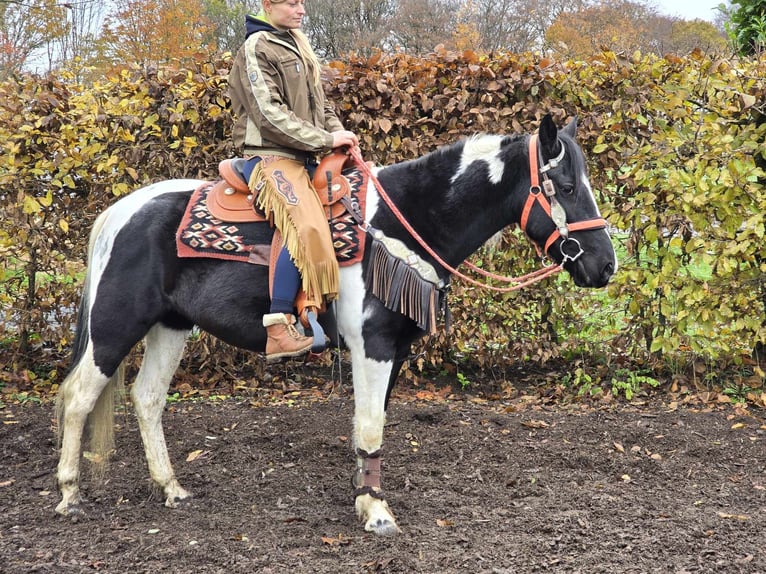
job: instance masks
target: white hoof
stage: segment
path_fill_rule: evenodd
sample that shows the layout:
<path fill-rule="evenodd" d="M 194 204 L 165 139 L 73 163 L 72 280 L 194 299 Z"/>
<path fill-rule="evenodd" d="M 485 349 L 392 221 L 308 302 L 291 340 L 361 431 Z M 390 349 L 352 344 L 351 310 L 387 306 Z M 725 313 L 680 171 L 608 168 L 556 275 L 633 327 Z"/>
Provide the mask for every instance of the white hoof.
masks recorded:
<path fill-rule="evenodd" d="M 169 508 L 178 508 L 187 505 L 191 502 L 192 494 L 180 486 L 180 485 L 174 478 L 164 489 L 166 497 L 165 506 Z"/>
<path fill-rule="evenodd" d="M 82 507 L 79 501 L 77 502 L 71 502 L 67 503 L 66 501 L 62 500 L 56 508 L 55 511 L 61 515 L 69 518 L 75 522 L 86 515 Z"/>
<path fill-rule="evenodd" d="M 358 515 L 365 523 L 365 530 L 381 536 L 389 536 L 397 534 L 401 532 L 386 502 L 366 494 L 357 496 L 355 505 Z"/>
<path fill-rule="evenodd" d="M 58 514 L 76 519 L 84 515 L 84 511 L 81 505 L 82 501 L 78 489 L 65 486 L 61 486 L 62 498 L 56 507 L 55 510 Z"/>
<path fill-rule="evenodd" d="M 365 530 L 380 536 L 393 536 L 402 532 L 392 519 L 383 519 L 379 518 L 375 520 L 368 520 L 365 526 Z"/>

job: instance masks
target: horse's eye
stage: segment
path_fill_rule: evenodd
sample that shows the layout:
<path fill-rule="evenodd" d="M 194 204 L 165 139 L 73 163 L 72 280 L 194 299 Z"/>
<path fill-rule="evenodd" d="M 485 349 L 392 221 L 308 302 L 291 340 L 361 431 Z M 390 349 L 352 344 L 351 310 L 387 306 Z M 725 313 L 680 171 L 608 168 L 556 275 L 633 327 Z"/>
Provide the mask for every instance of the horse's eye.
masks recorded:
<path fill-rule="evenodd" d="M 574 192 L 574 187 L 570 185 L 566 185 L 562 187 L 562 192 L 566 195 L 572 195 Z"/>

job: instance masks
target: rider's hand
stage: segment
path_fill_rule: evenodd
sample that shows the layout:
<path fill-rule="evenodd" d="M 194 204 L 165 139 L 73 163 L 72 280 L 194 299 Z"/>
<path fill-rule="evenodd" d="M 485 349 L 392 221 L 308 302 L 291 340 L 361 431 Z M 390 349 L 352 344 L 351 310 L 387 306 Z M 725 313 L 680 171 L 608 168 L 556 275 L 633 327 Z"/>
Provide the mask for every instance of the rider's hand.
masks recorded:
<path fill-rule="evenodd" d="M 357 137 L 353 132 L 346 130 L 339 130 L 331 133 L 333 139 L 332 148 L 335 149 L 343 146 L 356 147 L 360 144 Z"/>

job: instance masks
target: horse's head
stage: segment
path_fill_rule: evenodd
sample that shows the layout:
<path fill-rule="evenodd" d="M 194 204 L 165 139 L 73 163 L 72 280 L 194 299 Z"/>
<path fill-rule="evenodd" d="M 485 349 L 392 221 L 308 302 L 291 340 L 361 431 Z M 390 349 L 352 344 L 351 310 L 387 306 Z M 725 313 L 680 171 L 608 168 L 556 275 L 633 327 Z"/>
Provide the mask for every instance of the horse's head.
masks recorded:
<path fill-rule="evenodd" d="M 531 183 L 530 191 L 521 215 L 521 226 L 530 238 L 554 261 L 564 266 L 579 287 L 604 287 L 617 269 L 617 263 L 615 252 L 606 228 L 606 223 L 601 217 L 588 179 L 584 154 L 575 140 L 576 120 L 572 120 L 564 129 L 559 131 L 550 116 L 546 114 L 541 123 L 538 135 L 530 136 L 529 146 Z"/>

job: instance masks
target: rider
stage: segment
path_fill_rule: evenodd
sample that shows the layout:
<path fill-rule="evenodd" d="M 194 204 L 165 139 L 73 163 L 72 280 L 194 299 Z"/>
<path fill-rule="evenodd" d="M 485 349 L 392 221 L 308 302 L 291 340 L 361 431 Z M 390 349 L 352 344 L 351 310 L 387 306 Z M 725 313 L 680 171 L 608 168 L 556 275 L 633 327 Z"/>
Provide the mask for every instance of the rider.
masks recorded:
<path fill-rule="evenodd" d="M 259 207 L 269 214 L 282 236 L 284 246 L 275 264 L 270 312 L 262 319 L 268 335 L 266 349 L 267 359 L 296 356 L 310 350 L 312 339 L 301 335 L 294 327 L 294 301 L 301 284 L 309 301 L 320 304 L 338 297 L 339 272 L 324 211 L 312 187 L 311 177 L 316 166 L 315 154 L 344 146 L 358 146 L 358 139 L 354 133 L 344 129 L 322 89 L 319 62 L 306 37 L 300 30 L 305 11 L 304 0 L 262 0 L 262 10 L 256 15 L 246 15 L 246 39 L 236 55 L 229 77 L 229 93 L 236 118 L 233 130 L 234 145 L 243 150 L 252 173 L 248 179 Z"/>

